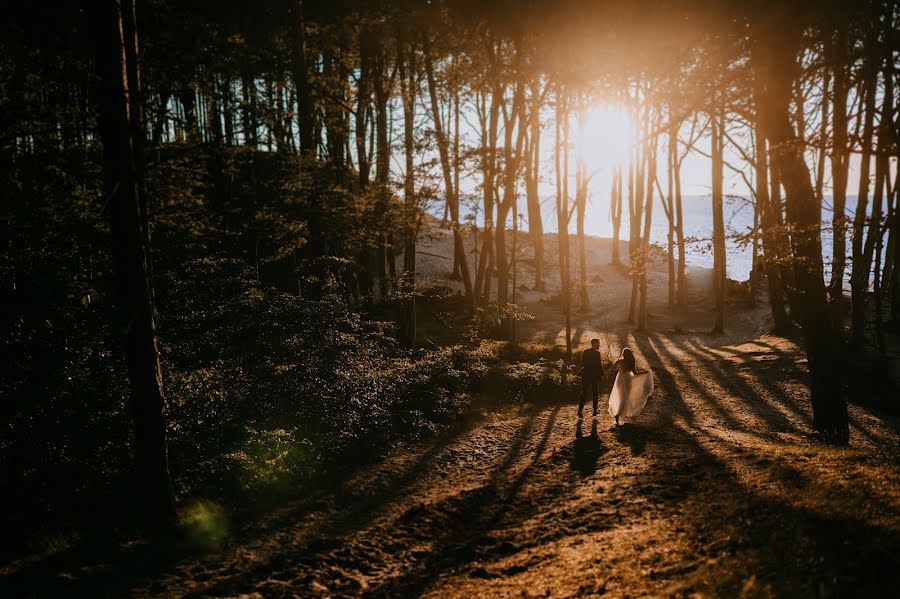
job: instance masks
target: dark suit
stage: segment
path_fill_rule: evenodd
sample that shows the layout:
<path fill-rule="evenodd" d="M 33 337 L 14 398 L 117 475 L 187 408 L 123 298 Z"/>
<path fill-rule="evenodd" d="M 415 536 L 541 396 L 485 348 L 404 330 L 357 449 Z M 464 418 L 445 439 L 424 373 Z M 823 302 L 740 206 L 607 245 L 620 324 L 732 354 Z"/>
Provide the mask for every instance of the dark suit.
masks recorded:
<path fill-rule="evenodd" d="M 599 351 L 591 347 L 583 351 L 581 360 L 582 368 L 580 373 L 582 377 L 582 388 L 579 403 L 578 412 L 581 414 L 588 393 L 591 392 L 593 403 L 593 411 L 596 415 L 598 406 L 600 384 L 603 377 L 603 368 L 601 355 Z"/>

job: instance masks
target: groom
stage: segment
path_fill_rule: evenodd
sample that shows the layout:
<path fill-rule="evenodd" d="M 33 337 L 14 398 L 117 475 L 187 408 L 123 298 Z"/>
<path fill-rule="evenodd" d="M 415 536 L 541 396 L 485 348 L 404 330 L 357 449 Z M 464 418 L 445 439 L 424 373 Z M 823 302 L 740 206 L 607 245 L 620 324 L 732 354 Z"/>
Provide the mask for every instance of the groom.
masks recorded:
<path fill-rule="evenodd" d="M 596 416 L 598 405 L 600 384 L 603 377 L 603 368 L 601 354 L 599 350 L 600 346 L 600 340 L 596 338 L 591 339 L 591 347 L 583 351 L 581 361 L 582 367 L 579 373 L 582 378 L 582 387 L 578 409 L 578 417 L 582 419 L 585 400 L 589 391 L 592 395 L 593 405 L 593 415 Z"/>

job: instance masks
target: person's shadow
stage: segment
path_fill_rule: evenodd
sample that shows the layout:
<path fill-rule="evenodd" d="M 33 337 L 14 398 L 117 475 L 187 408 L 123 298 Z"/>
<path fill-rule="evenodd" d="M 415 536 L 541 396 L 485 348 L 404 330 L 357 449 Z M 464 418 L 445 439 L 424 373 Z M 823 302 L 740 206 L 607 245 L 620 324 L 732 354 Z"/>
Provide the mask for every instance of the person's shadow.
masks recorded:
<path fill-rule="evenodd" d="M 591 430 L 589 436 L 584 436 L 584 421 L 579 419 L 576 429 L 575 437 L 571 462 L 572 468 L 583 476 L 587 476 L 594 473 L 597 467 L 597 463 L 600 457 L 606 450 L 598 435 L 596 418 L 591 422 Z"/>

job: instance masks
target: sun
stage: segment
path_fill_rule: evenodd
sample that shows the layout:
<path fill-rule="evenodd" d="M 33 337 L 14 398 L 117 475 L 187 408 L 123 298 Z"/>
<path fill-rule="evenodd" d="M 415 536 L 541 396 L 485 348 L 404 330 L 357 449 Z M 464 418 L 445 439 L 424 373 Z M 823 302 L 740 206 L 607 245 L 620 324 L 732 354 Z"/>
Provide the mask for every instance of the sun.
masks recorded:
<path fill-rule="evenodd" d="M 602 173 L 608 175 L 616 166 L 626 165 L 635 142 L 635 128 L 631 117 L 628 112 L 617 106 L 606 104 L 600 104 L 588 109 L 583 125 L 576 130 L 576 151 L 583 157 L 588 173 Z"/>

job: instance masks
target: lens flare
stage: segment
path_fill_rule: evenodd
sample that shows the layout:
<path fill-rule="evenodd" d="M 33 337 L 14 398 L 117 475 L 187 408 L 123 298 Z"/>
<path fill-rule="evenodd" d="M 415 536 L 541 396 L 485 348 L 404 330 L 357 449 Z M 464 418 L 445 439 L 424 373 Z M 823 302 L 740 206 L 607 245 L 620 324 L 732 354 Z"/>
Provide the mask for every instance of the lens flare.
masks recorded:
<path fill-rule="evenodd" d="M 182 513 L 181 524 L 188 538 L 197 545 L 205 549 L 213 549 L 219 546 L 228 536 L 228 526 L 227 517 L 223 508 L 214 502 L 206 500 L 199 500 L 187 507 Z"/>

